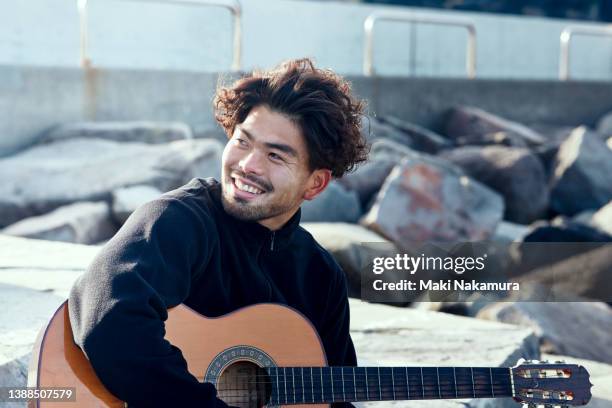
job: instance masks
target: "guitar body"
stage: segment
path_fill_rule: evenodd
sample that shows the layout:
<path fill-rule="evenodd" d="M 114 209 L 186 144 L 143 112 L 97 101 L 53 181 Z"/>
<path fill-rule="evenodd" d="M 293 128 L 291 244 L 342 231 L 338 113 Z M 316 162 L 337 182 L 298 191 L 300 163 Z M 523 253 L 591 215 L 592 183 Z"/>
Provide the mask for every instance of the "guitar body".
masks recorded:
<path fill-rule="evenodd" d="M 257 367 L 308 366 L 327 366 L 325 354 L 319 337 L 311 323 L 299 313 L 288 307 L 275 304 L 259 304 L 243 308 L 218 318 L 208 318 L 183 305 L 170 309 L 166 327 L 166 339 L 181 350 L 188 364 L 189 371 L 201 382 L 211 382 L 216 385 L 220 398 L 230 405 L 245 407 L 260 405 L 247 395 L 236 395 L 235 389 L 240 388 L 244 379 L 262 375 Z M 47 327 L 41 331 L 34 347 L 28 375 L 28 386 L 41 388 L 48 387 L 66 388 L 73 387 L 76 393 L 76 401 L 29 401 L 28 408 L 65 408 L 124 407 L 124 403 L 110 393 L 99 380 L 81 349 L 74 342 L 68 314 L 68 306 L 66 301 L 56 312 Z M 267 392 L 264 388 L 259 394 L 259 398 Z M 314 404 L 319 407 L 328 407 L 328 404 Z"/>

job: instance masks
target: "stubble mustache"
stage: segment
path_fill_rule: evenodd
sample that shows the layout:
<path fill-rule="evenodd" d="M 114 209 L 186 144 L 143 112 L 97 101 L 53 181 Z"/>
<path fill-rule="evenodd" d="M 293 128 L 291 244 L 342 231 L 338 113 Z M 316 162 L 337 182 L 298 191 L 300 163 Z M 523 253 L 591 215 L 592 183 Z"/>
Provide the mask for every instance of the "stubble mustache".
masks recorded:
<path fill-rule="evenodd" d="M 239 170 L 232 170 L 230 177 L 238 177 L 249 181 L 254 184 L 265 192 L 271 192 L 274 190 L 273 186 L 269 183 L 265 181 L 254 175 L 245 173 Z"/>

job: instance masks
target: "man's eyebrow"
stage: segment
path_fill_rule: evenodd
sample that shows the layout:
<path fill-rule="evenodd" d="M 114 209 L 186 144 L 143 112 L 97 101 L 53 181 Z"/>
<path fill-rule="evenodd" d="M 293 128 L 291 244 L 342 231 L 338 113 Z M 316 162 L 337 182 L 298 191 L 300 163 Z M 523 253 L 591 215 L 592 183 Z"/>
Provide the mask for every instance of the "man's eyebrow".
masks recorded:
<path fill-rule="evenodd" d="M 264 143 L 265 146 L 272 149 L 276 149 L 286 153 L 292 156 L 297 158 L 298 154 L 296 150 L 290 146 L 286 144 L 275 143 L 271 143 L 267 142 L 268 143 Z M 252 141 L 254 138 L 252 134 L 243 128 L 239 126 L 237 126 L 240 131 L 250 140 Z"/>

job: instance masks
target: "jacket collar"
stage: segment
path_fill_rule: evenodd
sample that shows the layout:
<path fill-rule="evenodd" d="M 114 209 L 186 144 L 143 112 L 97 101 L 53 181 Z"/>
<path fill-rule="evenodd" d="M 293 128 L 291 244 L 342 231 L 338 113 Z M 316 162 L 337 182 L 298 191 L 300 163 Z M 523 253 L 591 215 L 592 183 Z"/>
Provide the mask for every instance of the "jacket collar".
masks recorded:
<path fill-rule="evenodd" d="M 210 183 L 214 203 L 217 208 L 231 224 L 235 226 L 240 232 L 249 246 L 253 245 L 258 248 L 269 251 L 277 251 L 285 248 L 289 245 L 296 230 L 298 229 L 301 217 L 301 207 L 296 212 L 280 229 L 273 231 L 262 225 L 254 221 L 244 221 L 236 218 L 226 213 L 221 202 L 221 184 L 215 180 L 214 183 Z"/>

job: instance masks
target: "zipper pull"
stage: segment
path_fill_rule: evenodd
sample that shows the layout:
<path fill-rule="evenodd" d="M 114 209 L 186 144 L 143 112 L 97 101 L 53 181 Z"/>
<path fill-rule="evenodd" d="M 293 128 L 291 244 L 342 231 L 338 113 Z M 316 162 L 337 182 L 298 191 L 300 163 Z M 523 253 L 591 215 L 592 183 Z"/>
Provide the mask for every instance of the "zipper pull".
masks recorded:
<path fill-rule="evenodd" d="M 271 237 L 271 241 L 270 250 L 273 251 L 274 247 L 274 241 L 275 235 L 275 231 L 272 231 Z"/>

